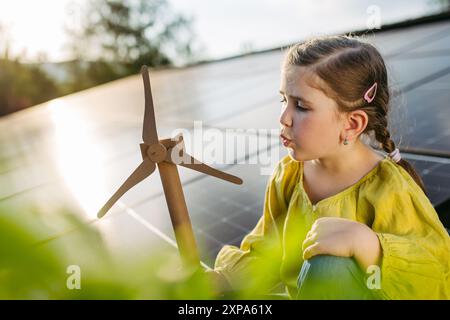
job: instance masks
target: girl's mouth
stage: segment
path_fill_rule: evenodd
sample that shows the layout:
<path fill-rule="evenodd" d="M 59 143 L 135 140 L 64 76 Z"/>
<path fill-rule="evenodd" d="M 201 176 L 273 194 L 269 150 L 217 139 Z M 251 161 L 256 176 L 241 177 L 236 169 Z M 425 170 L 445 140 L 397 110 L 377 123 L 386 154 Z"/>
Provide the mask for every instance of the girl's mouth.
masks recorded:
<path fill-rule="evenodd" d="M 280 136 L 282 143 L 284 147 L 288 147 L 289 144 L 291 144 L 292 140 L 288 139 L 288 138 L 281 134 Z"/>

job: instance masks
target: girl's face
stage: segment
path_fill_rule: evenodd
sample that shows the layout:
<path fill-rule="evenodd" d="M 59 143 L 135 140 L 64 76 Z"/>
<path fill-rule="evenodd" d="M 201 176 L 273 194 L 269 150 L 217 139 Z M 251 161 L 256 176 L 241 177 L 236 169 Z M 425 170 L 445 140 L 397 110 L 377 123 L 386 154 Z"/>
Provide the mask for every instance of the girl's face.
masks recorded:
<path fill-rule="evenodd" d="M 281 138 L 284 146 L 287 147 L 292 158 L 298 161 L 302 161 L 323 158 L 337 153 L 342 143 L 343 139 L 342 134 L 344 125 L 337 112 L 337 105 L 335 101 L 327 96 L 324 92 L 309 85 L 307 80 L 313 80 L 314 75 L 305 67 L 293 66 L 287 66 L 283 68 L 281 79 L 281 86 L 280 91 L 282 103 L 282 111 L 280 116 L 281 132 Z"/>

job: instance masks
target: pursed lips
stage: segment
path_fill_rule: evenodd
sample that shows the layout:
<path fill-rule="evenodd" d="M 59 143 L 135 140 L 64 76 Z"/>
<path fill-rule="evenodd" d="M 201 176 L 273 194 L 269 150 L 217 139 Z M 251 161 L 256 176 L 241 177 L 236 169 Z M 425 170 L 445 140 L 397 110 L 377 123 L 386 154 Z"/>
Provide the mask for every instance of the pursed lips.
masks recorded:
<path fill-rule="evenodd" d="M 287 146 L 291 143 L 292 140 L 285 136 L 286 135 L 280 134 L 280 137 L 284 146 L 286 147 Z"/>

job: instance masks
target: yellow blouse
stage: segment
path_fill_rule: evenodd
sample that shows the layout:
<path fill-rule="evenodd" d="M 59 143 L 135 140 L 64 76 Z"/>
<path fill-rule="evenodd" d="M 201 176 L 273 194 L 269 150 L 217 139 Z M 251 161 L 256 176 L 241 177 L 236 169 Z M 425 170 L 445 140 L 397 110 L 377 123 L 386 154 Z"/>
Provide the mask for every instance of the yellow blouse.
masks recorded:
<path fill-rule="evenodd" d="M 368 225 L 377 234 L 382 248 L 381 273 L 381 289 L 377 291 L 386 299 L 450 299 L 450 238 L 431 203 L 421 189 L 404 169 L 387 157 L 355 184 L 336 194 L 320 201 L 313 207 L 303 187 L 303 164 L 287 156 L 278 163 L 267 185 L 263 215 L 255 227 L 243 240 L 239 248 L 228 245 L 222 248 L 215 261 L 215 270 L 224 275 L 235 290 L 258 290 L 259 293 L 268 292 L 278 285 L 285 285 L 290 296 L 295 298 L 297 277 L 303 263 L 302 254 L 302 243 L 315 220 L 321 217 L 340 217 L 357 221 Z"/>

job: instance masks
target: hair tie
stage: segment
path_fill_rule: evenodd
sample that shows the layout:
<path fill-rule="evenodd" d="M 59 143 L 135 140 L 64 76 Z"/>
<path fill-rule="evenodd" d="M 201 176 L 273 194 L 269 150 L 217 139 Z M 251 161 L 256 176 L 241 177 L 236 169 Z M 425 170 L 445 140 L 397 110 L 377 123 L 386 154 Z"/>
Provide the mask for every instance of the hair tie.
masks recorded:
<path fill-rule="evenodd" d="M 400 152 L 398 148 L 396 148 L 393 152 L 389 153 L 389 157 L 395 162 L 397 163 L 401 160 L 401 156 Z"/>
<path fill-rule="evenodd" d="M 377 82 L 375 82 L 366 92 L 364 96 L 364 99 L 369 103 L 371 103 L 374 99 L 376 95 L 377 89 Z M 374 90 L 372 97 L 369 97 L 369 93 L 373 90 Z"/>

